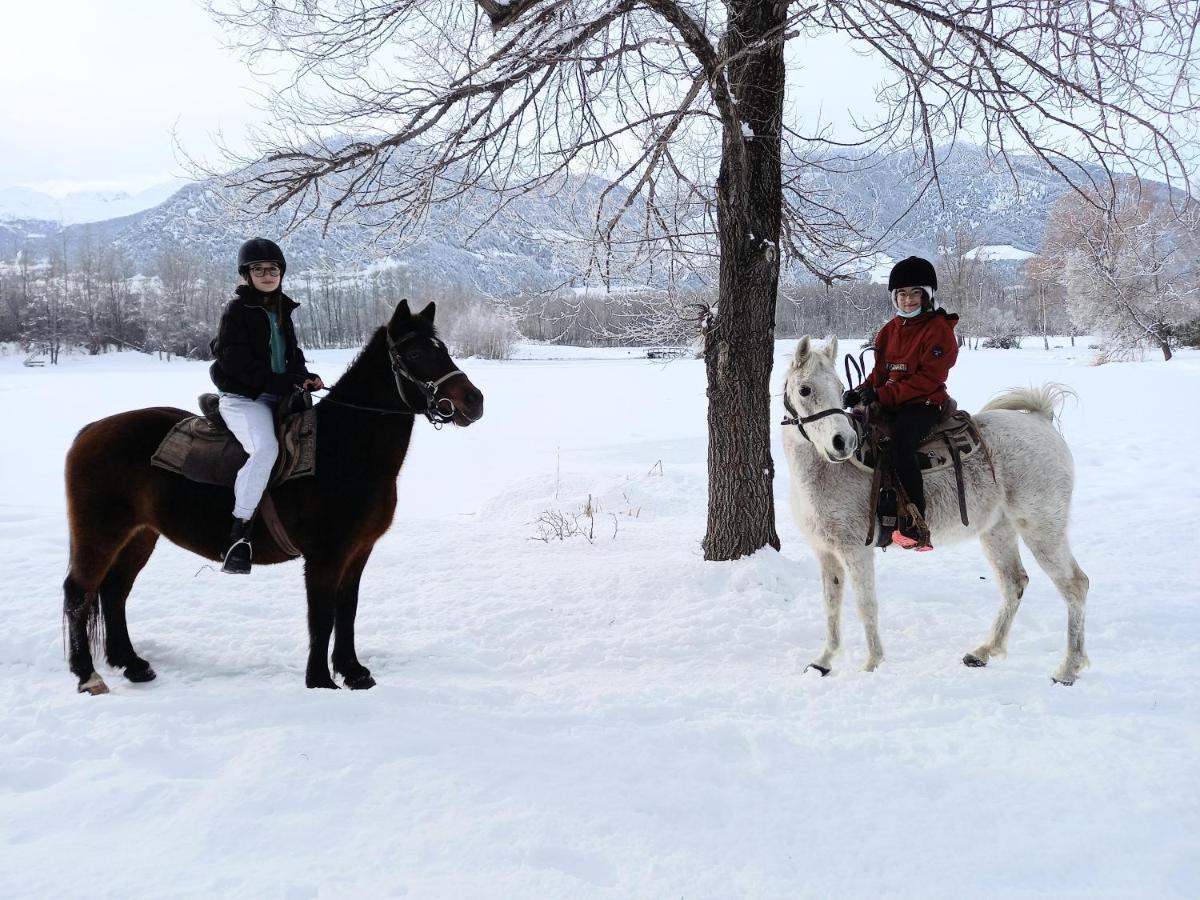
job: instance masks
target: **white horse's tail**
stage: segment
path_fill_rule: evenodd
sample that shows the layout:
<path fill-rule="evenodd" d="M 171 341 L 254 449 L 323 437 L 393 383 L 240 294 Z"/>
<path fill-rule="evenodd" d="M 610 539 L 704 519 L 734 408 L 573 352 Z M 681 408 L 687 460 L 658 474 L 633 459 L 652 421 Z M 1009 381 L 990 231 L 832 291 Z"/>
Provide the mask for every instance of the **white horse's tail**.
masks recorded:
<path fill-rule="evenodd" d="M 1048 383 L 1039 388 L 1013 388 L 990 400 L 979 412 L 983 413 L 992 410 L 1012 410 L 1029 412 L 1043 417 L 1052 422 L 1056 419 L 1066 398 L 1077 396 L 1073 390 L 1066 386 L 1058 383 Z"/>

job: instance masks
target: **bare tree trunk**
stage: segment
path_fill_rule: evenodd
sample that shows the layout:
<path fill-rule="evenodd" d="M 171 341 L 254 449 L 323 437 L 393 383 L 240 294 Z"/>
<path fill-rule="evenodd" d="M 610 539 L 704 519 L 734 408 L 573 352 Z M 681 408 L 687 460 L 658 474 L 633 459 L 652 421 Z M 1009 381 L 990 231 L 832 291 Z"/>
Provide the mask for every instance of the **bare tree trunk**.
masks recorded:
<path fill-rule="evenodd" d="M 765 0 L 729 2 L 730 28 L 722 51 L 730 59 L 729 77 L 746 138 L 744 154 L 732 153 L 730 146 L 743 136 L 725 134 L 722 164 L 717 187 L 718 221 L 721 257 L 717 311 L 706 329 L 705 354 L 707 375 L 709 498 L 707 532 L 703 543 L 705 560 L 731 560 L 768 546 L 779 548 L 773 499 L 774 466 L 770 451 L 770 384 L 774 344 L 774 316 L 778 284 L 781 195 L 780 137 L 784 91 L 783 44 L 762 39 L 781 33 L 787 5 Z"/>
<path fill-rule="evenodd" d="M 1046 290 L 1045 285 L 1039 283 L 1038 288 L 1039 303 L 1040 305 L 1041 327 L 1044 343 L 1044 349 L 1048 351 L 1050 347 L 1048 340 Z"/>
<path fill-rule="evenodd" d="M 1150 336 L 1158 345 L 1164 357 L 1164 361 L 1170 361 L 1173 355 L 1173 352 L 1170 346 L 1170 337 L 1169 326 L 1164 323 L 1157 323 L 1149 329 Z"/>

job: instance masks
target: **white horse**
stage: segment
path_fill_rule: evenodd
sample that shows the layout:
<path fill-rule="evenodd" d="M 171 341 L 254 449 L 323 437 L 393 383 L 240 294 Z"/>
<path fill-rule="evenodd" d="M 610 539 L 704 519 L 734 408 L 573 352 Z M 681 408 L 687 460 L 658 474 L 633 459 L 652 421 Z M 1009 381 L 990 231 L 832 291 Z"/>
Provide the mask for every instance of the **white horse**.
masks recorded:
<path fill-rule="evenodd" d="M 985 666 L 992 657 L 1004 655 L 1009 631 L 1028 580 L 1018 549 L 1018 534 L 1067 601 L 1068 619 L 1066 656 L 1051 678 L 1069 686 L 1088 662 L 1084 647 L 1084 611 L 1089 582 L 1072 555 L 1066 535 L 1073 484 L 1073 461 L 1068 447 L 1052 422 L 1067 389 L 1051 384 L 1041 388 L 1012 390 L 991 401 L 973 418 L 990 452 L 995 474 L 979 451 L 962 459 L 969 527 L 961 524 L 953 469 L 925 472 L 926 517 L 935 547 L 977 535 L 999 581 L 1003 602 L 986 642 L 963 657 L 967 666 Z M 865 629 L 868 652 L 865 671 L 874 671 L 884 657 L 878 630 L 873 548 L 865 545 L 872 474 L 853 457 L 859 438 L 850 418 L 838 413 L 843 386 L 836 370 L 837 342 L 833 337 L 823 349 L 812 349 L 808 335 L 800 340 L 785 377 L 784 396 L 804 426 L 784 425 L 783 442 L 792 473 L 791 498 L 795 520 L 807 535 L 820 564 L 827 619 L 826 647 L 810 666 L 827 675 L 840 645 L 840 613 L 844 583 L 848 576 Z"/>

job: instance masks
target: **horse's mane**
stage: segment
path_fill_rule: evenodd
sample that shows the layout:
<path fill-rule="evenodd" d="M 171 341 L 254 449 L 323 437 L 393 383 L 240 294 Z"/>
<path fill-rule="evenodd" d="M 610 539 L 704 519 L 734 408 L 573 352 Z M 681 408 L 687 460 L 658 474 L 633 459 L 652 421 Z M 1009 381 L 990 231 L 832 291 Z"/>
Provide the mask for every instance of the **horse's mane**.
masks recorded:
<path fill-rule="evenodd" d="M 1029 412 L 1043 417 L 1052 422 L 1057 420 L 1062 406 L 1067 397 L 1077 397 L 1076 393 L 1064 384 L 1050 382 L 1040 387 L 1012 388 L 993 398 L 978 411 L 982 413 L 993 410 L 1012 410 Z"/>

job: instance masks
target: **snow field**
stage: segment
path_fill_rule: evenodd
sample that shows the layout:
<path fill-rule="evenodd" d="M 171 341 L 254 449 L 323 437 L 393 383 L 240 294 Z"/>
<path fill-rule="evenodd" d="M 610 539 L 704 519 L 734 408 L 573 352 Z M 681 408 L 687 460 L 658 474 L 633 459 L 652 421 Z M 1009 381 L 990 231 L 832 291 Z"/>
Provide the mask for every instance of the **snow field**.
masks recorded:
<path fill-rule="evenodd" d="M 921 554 L 879 554 L 880 625 L 887 657 L 877 673 L 860 672 L 866 649 L 851 596 L 843 612 L 844 649 L 830 678 L 800 674 L 825 636 L 818 567 L 788 516 L 786 466 L 775 433 L 777 521 L 784 549 L 721 565 L 702 561 L 706 485 L 704 372 L 701 361 L 648 362 L 626 351 L 526 347 L 513 362 L 461 361 L 486 396 L 486 417 L 471 429 L 435 431 L 421 420 L 400 481 L 397 521 L 377 547 L 363 579 L 357 630 L 359 654 L 380 684 L 367 693 L 305 691 L 302 678 L 307 644 L 301 563 L 256 568 L 250 579 L 228 579 L 203 560 L 162 542 L 129 598 L 130 634 L 160 678 L 138 686 L 101 667 L 114 693 L 101 699 L 77 696 L 62 653 L 60 607 L 67 552 L 60 467 L 68 444 L 82 424 L 114 411 L 148 405 L 192 406 L 209 384 L 203 364 L 118 354 L 34 370 L 0 357 L 0 420 L 9 424 L 0 474 L 0 704 L 0 894 L 6 897 L 108 896 L 251 897 L 952 897 L 1187 897 L 1200 885 L 1198 692 L 1187 663 L 1197 644 L 1198 501 L 1195 461 L 1200 354 L 1093 368 L 1086 339 L 1049 350 L 963 352 L 950 391 L 969 410 L 1006 387 L 1059 380 L 1078 392 L 1062 419 L 1078 468 L 1071 542 L 1090 581 L 1087 648 L 1093 664 L 1070 690 L 1049 683 L 1065 645 L 1065 604 L 1035 563 L 1006 658 L 972 671 L 958 660 L 984 638 L 1000 599 L 976 543 Z M 591 495 L 596 536 L 537 540 L 539 516 L 578 515 Z M 354 353 L 318 351 L 311 366 L 332 381 Z M 777 390 L 794 341 L 779 341 L 773 382 Z"/>

